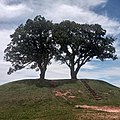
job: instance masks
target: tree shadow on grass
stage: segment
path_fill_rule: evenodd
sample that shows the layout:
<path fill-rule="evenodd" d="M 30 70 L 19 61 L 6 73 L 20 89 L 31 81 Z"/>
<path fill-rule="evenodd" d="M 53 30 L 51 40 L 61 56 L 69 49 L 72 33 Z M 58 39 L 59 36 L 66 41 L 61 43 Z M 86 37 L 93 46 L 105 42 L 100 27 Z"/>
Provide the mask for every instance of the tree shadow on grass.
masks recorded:
<path fill-rule="evenodd" d="M 77 79 L 73 80 L 74 79 L 63 79 L 55 80 L 41 79 L 24 79 L 26 80 L 22 80 L 13 82 L 13 83 L 22 84 L 31 85 L 29 86 L 34 85 L 37 87 L 56 87 L 61 86 L 65 84 L 74 83 L 78 80 Z"/>

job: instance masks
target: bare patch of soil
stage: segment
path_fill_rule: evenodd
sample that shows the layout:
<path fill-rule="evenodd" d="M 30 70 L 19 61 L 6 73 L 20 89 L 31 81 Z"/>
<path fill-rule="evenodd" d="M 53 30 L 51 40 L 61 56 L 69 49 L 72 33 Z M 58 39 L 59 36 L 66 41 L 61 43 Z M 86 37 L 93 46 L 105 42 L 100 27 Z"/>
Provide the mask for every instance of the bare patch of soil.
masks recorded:
<path fill-rule="evenodd" d="M 63 98 L 68 97 L 66 98 L 71 98 L 72 99 L 76 97 L 77 96 L 72 95 L 72 93 L 70 89 L 65 91 L 64 92 L 56 90 L 57 91 L 54 91 L 55 96 L 58 96 Z"/>
<path fill-rule="evenodd" d="M 119 113 L 120 111 L 120 106 L 118 107 L 111 106 L 113 107 L 109 106 L 95 106 L 81 105 L 75 105 L 75 108 L 81 108 L 90 109 L 102 111 L 108 112 Z"/>

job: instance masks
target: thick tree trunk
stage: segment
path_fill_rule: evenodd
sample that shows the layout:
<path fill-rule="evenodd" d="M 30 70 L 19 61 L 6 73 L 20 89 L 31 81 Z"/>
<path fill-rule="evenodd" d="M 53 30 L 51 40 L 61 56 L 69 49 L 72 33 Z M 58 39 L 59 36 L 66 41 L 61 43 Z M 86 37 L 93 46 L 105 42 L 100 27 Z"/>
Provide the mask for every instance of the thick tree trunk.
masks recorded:
<path fill-rule="evenodd" d="M 45 77 L 45 75 L 46 69 L 42 68 L 44 69 L 41 69 L 40 74 L 40 79 L 44 79 Z"/>
<path fill-rule="evenodd" d="M 44 64 L 43 67 L 40 63 L 38 66 L 40 71 L 40 79 L 44 79 L 45 77 L 45 73 L 47 69 L 47 64 Z"/>
<path fill-rule="evenodd" d="M 71 79 L 77 79 L 77 73 L 76 75 L 75 71 L 71 73 Z"/>
<path fill-rule="evenodd" d="M 74 69 L 74 65 L 70 67 L 70 71 L 71 79 L 77 79 L 77 73 Z"/>

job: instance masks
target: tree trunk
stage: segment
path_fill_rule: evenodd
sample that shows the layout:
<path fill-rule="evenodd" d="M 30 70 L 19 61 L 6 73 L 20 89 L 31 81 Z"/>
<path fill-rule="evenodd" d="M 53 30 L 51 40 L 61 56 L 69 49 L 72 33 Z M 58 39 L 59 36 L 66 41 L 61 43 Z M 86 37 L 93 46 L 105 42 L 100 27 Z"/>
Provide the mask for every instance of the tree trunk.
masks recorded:
<path fill-rule="evenodd" d="M 47 68 L 47 64 L 44 64 L 43 66 L 40 64 L 38 64 L 38 65 L 40 72 L 40 79 L 44 79 L 45 77 L 45 73 Z"/>
<path fill-rule="evenodd" d="M 71 79 L 77 79 L 77 73 L 74 69 L 74 65 L 70 67 L 70 71 Z"/>
<path fill-rule="evenodd" d="M 40 70 L 41 74 L 40 72 L 40 79 L 44 79 L 45 77 L 46 68 L 45 70 L 44 68 Z"/>
<path fill-rule="evenodd" d="M 77 79 L 77 75 L 75 71 L 71 73 L 71 79 Z"/>

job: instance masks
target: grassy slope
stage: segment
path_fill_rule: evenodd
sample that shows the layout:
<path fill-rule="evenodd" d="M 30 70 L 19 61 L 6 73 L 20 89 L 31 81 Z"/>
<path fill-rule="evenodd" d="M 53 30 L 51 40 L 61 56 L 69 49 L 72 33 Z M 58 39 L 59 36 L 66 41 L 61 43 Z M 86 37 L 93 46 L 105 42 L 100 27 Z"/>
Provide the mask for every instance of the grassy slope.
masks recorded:
<path fill-rule="evenodd" d="M 91 80 L 87 80 L 88 84 L 101 96 L 102 96 L 102 100 L 96 101 L 89 93 L 80 81 L 70 82 L 70 80 L 60 81 L 56 83 L 51 82 L 47 81 L 43 81 L 39 82 L 39 80 L 21 80 L 23 81 L 19 81 L 10 83 L 0 86 L 0 120 L 79 120 L 90 120 L 90 118 L 94 120 L 99 116 L 104 116 L 104 120 L 106 115 L 110 114 L 111 113 L 99 112 L 91 110 L 80 109 L 76 109 L 73 107 L 77 104 L 97 105 L 101 105 L 120 106 L 120 88 L 115 87 L 105 82 L 101 81 Z M 57 91 L 55 90 L 64 92 L 67 90 L 71 91 L 71 94 L 76 97 L 73 99 L 67 97 L 67 96 L 64 98 L 60 97 L 56 97 L 54 92 Z M 112 118 L 109 118 L 109 120 L 112 120 Z M 57 86 L 54 85 L 56 84 Z M 107 118 L 108 120 L 108 115 Z"/>

